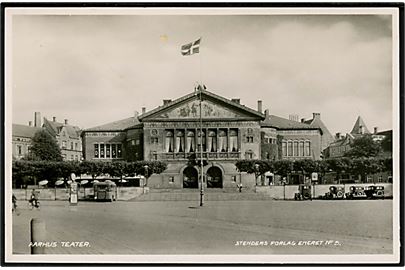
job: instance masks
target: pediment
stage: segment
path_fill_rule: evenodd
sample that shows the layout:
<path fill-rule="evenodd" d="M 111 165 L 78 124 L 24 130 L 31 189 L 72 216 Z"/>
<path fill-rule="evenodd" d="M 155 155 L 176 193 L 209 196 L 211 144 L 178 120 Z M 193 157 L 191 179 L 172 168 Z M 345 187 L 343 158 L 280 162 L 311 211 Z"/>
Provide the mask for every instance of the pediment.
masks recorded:
<path fill-rule="evenodd" d="M 238 120 L 262 120 L 263 116 L 262 114 L 244 106 L 224 98 L 218 98 L 215 96 L 207 94 L 205 90 L 202 95 L 201 107 L 202 117 L 203 119 L 212 120 L 218 119 L 219 120 L 227 119 Z M 143 121 L 158 120 L 191 120 L 195 119 L 196 120 L 200 119 L 200 104 L 199 95 L 195 94 L 193 95 L 189 95 L 173 102 L 160 108 L 158 108 L 152 111 L 142 119 Z"/>

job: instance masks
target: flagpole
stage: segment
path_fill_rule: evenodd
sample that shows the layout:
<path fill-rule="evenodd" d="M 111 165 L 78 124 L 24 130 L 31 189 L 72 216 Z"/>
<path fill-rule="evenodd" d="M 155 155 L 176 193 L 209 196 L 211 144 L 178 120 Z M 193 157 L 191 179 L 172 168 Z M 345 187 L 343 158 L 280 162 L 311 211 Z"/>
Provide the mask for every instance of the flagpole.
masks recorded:
<path fill-rule="evenodd" d="M 200 176 L 201 180 L 200 191 L 200 206 L 203 206 L 204 202 L 204 196 L 203 177 L 203 154 L 202 128 L 202 86 L 199 86 L 199 96 L 200 114 L 200 153 L 201 157 L 200 159 L 201 171 Z"/>
<path fill-rule="evenodd" d="M 199 100 L 200 110 L 200 158 L 201 172 L 200 179 L 201 177 L 200 196 L 200 206 L 203 206 L 204 202 L 204 191 L 203 172 L 203 153 L 202 134 L 202 91 L 203 87 L 201 84 L 200 86 Z M 200 56 L 199 54 L 200 62 L 200 81 L 202 85 L 202 58 L 200 50 L 199 49 Z M 201 41 L 201 36 L 200 38 L 200 43 Z"/>

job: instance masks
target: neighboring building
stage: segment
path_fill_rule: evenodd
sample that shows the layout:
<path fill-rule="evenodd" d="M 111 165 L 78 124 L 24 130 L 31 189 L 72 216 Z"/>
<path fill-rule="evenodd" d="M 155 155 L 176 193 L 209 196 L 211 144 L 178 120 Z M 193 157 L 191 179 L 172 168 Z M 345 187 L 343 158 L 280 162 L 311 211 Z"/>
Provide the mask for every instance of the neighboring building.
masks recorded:
<path fill-rule="evenodd" d="M 13 160 L 19 160 L 27 155 L 30 151 L 32 140 L 36 132 L 37 132 L 42 129 L 40 127 L 32 126 L 30 120 L 30 124 L 28 126 L 17 124 L 12 124 L 12 154 Z"/>
<path fill-rule="evenodd" d="M 334 138 L 333 136 L 327 128 L 325 124 L 322 122 L 320 113 L 313 113 L 313 117 L 312 119 L 306 120 L 302 119 L 302 122 L 308 124 L 312 127 L 321 129 L 322 133 L 321 140 L 321 149 L 322 151 L 328 147 L 334 140 Z"/>
<path fill-rule="evenodd" d="M 69 125 L 66 118 L 63 123 L 56 122 L 56 117 L 53 117 L 53 121 L 50 121 L 44 118 L 43 128 L 47 130 L 56 140 L 61 150 L 63 160 L 70 161 L 74 160 L 79 161 L 82 159 L 82 144 L 80 134 L 80 129 L 76 126 Z"/>
<path fill-rule="evenodd" d="M 324 150 L 324 154 L 325 158 L 340 158 L 344 156 L 346 152 L 347 152 L 351 149 L 351 145 L 354 139 L 358 137 L 363 136 L 370 133 L 361 116 L 358 117 L 350 133 L 342 136 L 340 133 L 336 133 L 335 140 Z"/>
<path fill-rule="evenodd" d="M 348 152 L 351 148 L 351 144 L 353 143 L 354 139 L 366 135 L 371 135 L 375 142 L 380 142 L 387 136 L 392 136 L 392 130 L 378 132 L 378 128 L 374 126 L 374 132 L 371 134 L 360 115 L 358 117 L 350 133 L 349 133 L 344 136 L 343 137 L 340 133 L 336 133 L 335 139 L 324 151 L 324 156 L 327 158 L 340 158 L 344 156 L 346 152 Z M 382 152 L 381 155 L 386 156 L 391 156 L 391 153 Z"/>
<path fill-rule="evenodd" d="M 241 104 L 239 99 L 227 99 L 205 90 L 198 90 L 175 100 L 163 100 L 163 105 L 148 112 L 143 108 L 141 116 L 136 114 L 132 117 L 100 126 L 84 130 L 82 134 L 84 159 L 105 161 L 122 160 L 132 161 L 137 160 L 157 160 L 167 162 L 168 167 L 161 175 L 152 175 L 148 181 L 148 186 L 156 188 L 198 188 L 199 166 L 188 166 L 187 161 L 194 156 L 200 158 L 202 146 L 203 158 L 208 161 L 208 165 L 204 167 L 204 174 L 207 178 L 203 185 L 208 188 L 236 188 L 237 183 L 242 183 L 245 188 L 252 188 L 255 184 L 254 175 L 243 174 L 238 172 L 234 164 L 239 159 L 299 159 L 303 158 L 320 159 L 322 147 L 322 128 L 299 122 L 297 116 L 295 121 L 282 118 L 277 116 L 262 113 L 262 102 L 258 100 L 258 109 L 254 110 Z M 200 129 L 200 93 L 202 98 L 202 133 Z"/>

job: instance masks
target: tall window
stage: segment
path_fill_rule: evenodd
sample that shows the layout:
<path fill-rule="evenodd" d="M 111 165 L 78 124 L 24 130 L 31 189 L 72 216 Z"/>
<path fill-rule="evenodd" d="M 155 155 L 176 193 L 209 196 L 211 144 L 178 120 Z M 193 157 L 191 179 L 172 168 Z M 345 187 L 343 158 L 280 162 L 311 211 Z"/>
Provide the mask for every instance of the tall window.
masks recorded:
<path fill-rule="evenodd" d="M 117 144 L 117 158 L 122 158 L 122 145 L 121 144 Z"/>
<path fill-rule="evenodd" d="M 238 147 L 237 132 L 236 130 L 230 130 L 229 137 L 230 135 L 230 145 L 229 147 L 232 152 L 234 152 L 238 151 Z"/>
<path fill-rule="evenodd" d="M 22 155 L 22 146 L 21 145 L 17 145 L 18 153 L 18 155 Z"/>
<path fill-rule="evenodd" d="M 182 131 L 178 131 L 176 134 L 176 152 L 184 152 L 185 147 L 184 146 L 184 133 Z"/>
<path fill-rule="evenodd" d="M 67 142 L 66 141 L 62 141 L 62 148 L 65 149 L 66 149 L 66 144 Z"/>
<path fill-rule="evenodd" d="M 104 158 L 105 156 L 104 148 L 104 144 L 100 144 L 100 158 Z"/>
<path fill-rule="evenodd" d="M 187 152 L 195 152 L 195 133 L 191 131 L 188 131 L 187 134 Z"/>
<path fill-rule="evenodd" d="M 254 136 L 248 136 L 246 137 L 247 139 L 247 143 L 253 143 L 254 142 L 253 137 Z"/>
<path fill-rule="evenodd" d="M 78 143 L 76 141 L 74 150 L 78 150 Z"/>
<path fill-rule="evenodd" d="M 72 142 L 71 141 L 70 148 L 72 151 L 74 148 L 73 149 L 74 143 Z"/>
<path fill-rule="evenodd" d="M 110 144 L 106 144 L 106 158 L 110 158 Z"/>
<path fill-rule="evenodd" d="M 100 145 L 96 144 L 94 146 L 94 156 L 95 158 L 99 158 L 99 146 Z"/>
<path fill-rule="evenodd" d="M 310 152 L 311 154 L 310 149 L 310 143 L 311 142 L 307 141 L 305 143 L 305 156 L 310 156 L 311 155 Z"/>
<path fill-rule="evenodd" d="M 206 138 L 205 133 L 203 130 L 201 133 L 200 129 L 197 133 L 197 151 L 201 151 L 201 143 L 202 143 L 202 147 L 203 151 L 206 151 Z M 201 141 L 202 139 L 202 142 Z"/>
<path fill-rule="evenodd" d="M 215 152 L 217 151 L 217 147 L 216 132 L 214 131 L 210 131 L 208 132 L 208 136 L 207 151 L 210 152 Z"/>
<path fill-rule="evenodd" d="M 293 146 L 294 144 L 294 156 L 299 156 L 298 147 L 298 141 L 294 141 Z"/>
<path fill-rule="evenodd" d="M 221 130 L 220 132 L 219 130 L 219 138 L 218 147 L 221 152 L 226 152 L 227 150 L 227 135 L 225 131 Z"/>
<path fill-rule="evenodd" d="M 290 141 L 289 140 L 287 147 L 289 148 L 287 149 L 288 151 L 287 155 L 290 156 L 294 155 L 293 154 L 293 143 Z"/>
<path fill-rule="evenodd" d="M 299 156 L 304 156 L 304 142 L 299 142 Z"/>
<path fill-rule="evenodd" d="M 166 132 L 166 137 L 165 142 L 166 152 L 173 152 L 173 132 L 169 131 Z"/>
<path fill-rule="evenodd" d="M 117 145 L 113 144 L 111 146 L 111 154 L 112 158 L 116 158 L 117 157 L 116 150 L 116 146 Z"/>
<path fill-rule="evenodd" d="M 286 142 L 282 142 L 282 156 L 287 156 L 287 143 Z"/>

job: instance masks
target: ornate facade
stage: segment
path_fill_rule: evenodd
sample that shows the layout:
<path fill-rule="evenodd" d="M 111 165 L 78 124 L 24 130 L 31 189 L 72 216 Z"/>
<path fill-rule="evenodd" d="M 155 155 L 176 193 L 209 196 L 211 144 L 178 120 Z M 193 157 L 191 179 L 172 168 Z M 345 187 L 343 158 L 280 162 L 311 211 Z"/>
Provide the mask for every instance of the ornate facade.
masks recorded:
<path fill-rule="evenodd" d="M 239 173 L 234 165 L 237 160 L 244 159 L 297 159 L 304 158 L 319 159 L 322 148 L 322 129 L 309 124 L 270 115 L 267 109 L 264 114 L 261 109 L 261 101 L 258 102 L 258 109 L 254 110 L 240 104 L 239 99 L 227 99 L 205 90 L 199 90 L 175 100 L 164 100 L 163 105 L 150 111 L 122 120 L 85 130 L 82 134 L 84 159 L 109 161 L 118 160 L 158 160 L 167 162 L 168 166 L 167 170 L 159 175 L 152 175 L 148 181 L 148 186 L 155 188 L 198 188 L 199 166 L 190 166 L 190 159 L 201 159 L 201 154 L 207 165 L 204 168 L 204 187 L 209 188 L 234 188 L 240 183 L 247 188 L 251 188 L 256 184 L 254 176 Z"/>

